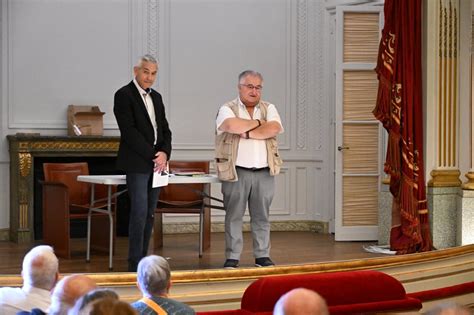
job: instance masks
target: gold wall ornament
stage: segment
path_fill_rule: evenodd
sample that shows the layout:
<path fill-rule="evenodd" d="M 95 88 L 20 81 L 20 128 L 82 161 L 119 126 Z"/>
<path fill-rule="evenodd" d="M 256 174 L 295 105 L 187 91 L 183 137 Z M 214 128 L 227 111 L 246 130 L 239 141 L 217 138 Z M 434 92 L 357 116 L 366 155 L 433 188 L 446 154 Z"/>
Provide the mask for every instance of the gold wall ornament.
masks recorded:
<path fill-rule="evenodd" d="M 431 170 L 430 174 L 432 178 L 429 180 L 428 185 L 430 187 L 460 187 L 462 182 L 459 178 L 460 174 L 460 170 Z"/>
<path fill-rule="evenodd" d="M 469 180 L 462 185 L 462 189 L 467 190 L 474 190 L 474 172 L 472 171 L 471 171 L 466 174 L 465 173 L 465 177 Z"/>
<path fill-rule="evenodd" d="M 19 160 L 19 164 L 20 168 L 19 170 L 22 177 L 27 177 L 30 173 L 31 168 L 32 164 L 32 158 L 30 153 L 19 153 L 18 156 Z"/>

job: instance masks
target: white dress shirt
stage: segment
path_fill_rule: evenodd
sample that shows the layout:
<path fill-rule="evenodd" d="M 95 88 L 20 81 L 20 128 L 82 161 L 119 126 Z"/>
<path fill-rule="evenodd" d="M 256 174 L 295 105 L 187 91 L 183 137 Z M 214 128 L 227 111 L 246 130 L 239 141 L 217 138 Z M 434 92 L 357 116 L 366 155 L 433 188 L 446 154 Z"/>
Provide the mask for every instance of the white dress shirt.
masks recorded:
<path fill-rule="evenodd" d="M 265 140 L 240 138 L 237 155 L 236 166 L 239 166 L 249 168 L 259 168 L 268 167 L 267 152 Z M 233 111 L 227 106 L 222 106 L 219 111 L 216 120 L 216 126 L 217 134 L 221 134 L 224 132 L 218 129 L 226 119 L 236 117 Z M 251 117 L 246 108 L 239 98 L 239 118 L 248 119 L 262 119 L 261 114 L 260 105 L 258 104 L 254 107 L 253 117 Z M 281 119 L 276 108 L 273 104 L 268 104 L 266 121 L 276 121 L 282 126 Z M 283 126 L 280 132 L 281 134 L 283 131 Z"/>
<path fill-rule="evenodd" d="M 153 101 L 150 95 L 150 93 L 148 93 L 142 88 L 140 86 L 136 80 L 135 78 L 133 81 L 139 92 L 145 105 L 154 130 L 154 144 L 156 144 L 157 138 L 157 127 L 156 118 L 155 114 Z"/>
<path fill-rule="evenodd" d="M 50 291 L 26 285 L 21 288 L 4 287 L 0 289 L 0 315 L 14 315 L 20 311 L 30 311 L 34 308 L 38 308 L 46 313 L 51 303 L 51 296 Z"/>

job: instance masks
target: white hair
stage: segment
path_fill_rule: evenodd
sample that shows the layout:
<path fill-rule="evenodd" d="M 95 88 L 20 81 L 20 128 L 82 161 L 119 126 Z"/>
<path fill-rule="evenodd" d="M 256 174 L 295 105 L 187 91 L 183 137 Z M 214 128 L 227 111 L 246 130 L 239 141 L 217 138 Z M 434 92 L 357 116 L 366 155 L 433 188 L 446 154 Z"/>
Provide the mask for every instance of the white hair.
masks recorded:
<path fill-rule="evenodd" d="M 50 290 L 54 287 L 57 279 L 58 269 L 58 259 L 56 256 L 52 247 L 45 245 L 41 245 L 35 247 L 28 252 L 23 259 L 22 270 L 21 274 L 23 278 L 24 284 L 43 289 Z"/>
<path fill-rule="evenodd" d="M 252 70 L 246 70 L 239 74 L 238 79 L 238 83 L 241 84 L 244 79 L 248 76 L 258 77 L 262 82 L 263 80 L 263 76 L 259 72 Z"/>
<path fill-rule="evenodd" d="M 140 289 L 144 295 L 149 297 L 155 295 L 159 295 L 167 292 L 168 287 L 170 279 L 170 267 L 168 261 L 164 258 L 160 256 L 154 255 L 149 256 L 145 257 L 139 262 L 137 270 L 137 279 Z"/>
<path fill-rule="evenodd" d="M 147 62 L 158 65 L 158 62 L 156 58 L 149 54 L 144 54 L 146 55 L 140 56 L 136 66 L 140 68 L 143 62 Z"/>

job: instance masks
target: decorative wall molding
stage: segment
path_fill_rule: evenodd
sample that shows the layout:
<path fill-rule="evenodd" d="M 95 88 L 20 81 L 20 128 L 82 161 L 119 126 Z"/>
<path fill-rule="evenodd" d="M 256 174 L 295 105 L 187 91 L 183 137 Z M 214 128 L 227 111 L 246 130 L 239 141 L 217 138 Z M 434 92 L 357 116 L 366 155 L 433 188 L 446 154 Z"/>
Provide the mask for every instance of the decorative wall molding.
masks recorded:
<path fill-rule="evenodd" d="M 6 95 L 6 106 L 8 109 L 8 129 L 15 129 L 38 130 L 67 129 L 66 112 L 63 119 L 45 119 L 42 117 L 26 116 L 15 109 L 19 105 L 15 93 L 16 87 L 14 83 L 18 72 L 14 67 L 17 58 L 23 58 L 13 51 L 16 47 L 13 45 L 18 43 L 18 38 L 13 39 L 16 30 L 13 22 L 14 14 L 13 9 L 14 5 L 20 6 L 23 2 L 17 2 L 13 0 L 6 0 L 1 2 L 6 12 L 6 20 L 2 25 L 7 25 L 7 34 L 5 43 L 2 43 L 2 51 L 7 51 L 7 63 L 5 69 L 1 69 L 6 72 L 6 80 L 7 84 L 4 85 L 2 90 Z M 104 120 L 104 129 L 117 129 L 117 125 L 114 118 L 107 119 L 112 116 L 112 110 L 105 110 L 108 114 Z M 133 31 L 123 33 L 123 37 L 128 36 L 127 40 L 128 52 L 134 47 Z M 126 64 L 117 65 L 120 69 L 124 69 L 124 73 L 129 73 L 132 68 L 133 61 L 129 57 Z M 137 22 L 132 20 L 132 15 L 128 11 L 125 17 L 126 19 L 120 20 L 128 24 L 128 30 L 133 30 L 132 23 Z M 128 10 L 133 10 L 138 5 L 132 0 L 124 0 L 127 4 Z M 33 108 L 47 108 L 48 104 L 34 103 L 36 104 L 27 104 Z M 39 93 L 32 87 L 24 87 L 23 91 L 30 93 Z M 78 83 L 72 77 L 69 81 L 72 85 Z M 71 2 L 66 5 L 83 5 L 76 2 Z M 104 104 L 99 104 L 102 110 L 104 111 Z M 40 76 L 45 73 L 40 72 L 35 74 Z M 64 112 L 68 104 L 64 104 Z M 25 7 L 31 4 L 24 3 Z M 108 5 L 112 3 L 102 2 Z M 19 104 L 24 107 L 26 104 Z M 95 105 L 93 104 L 82 104 L 85 105 Z M 75 61 L 70 61 L 73 65 Z M 56 78 L 62 82 L 61 78 Z M 77 90 L 77 85 L 73 88 Z M 47 1 L 43 4 L 49 4 Z M 36 5 L 40 5 L 39 1 Z M 34 44 L 32 43 L 32 50 Z M 51 67 L 52 71 L 55 69 Z"/>
<path fill-rule="evenodd" d="M 159 0 L 148 0 L 147 3 L 147 53 L 150 54 L 156 58 L 159 54 L 158 48 L 159 38 L 159 15 L 160 13 Z"/>
<path fill-rule="evenodd" d="M 315 56 L 315 63 L 316 69 L 313 71 L 315 75 L 314 74 L 316 88 L 311 90 L 315 90 L 314 105 L 316 114 L 312 121 L 316 121 L 315 143 L 314 143 L 316 151 L 322 150 L 322 139 L 324 132 L 324 127 L 325 125 L 323 117 L 326 117 L 325 112 L 327 109 L 325 105 L 327 98 L 325 97 L 328 92 L 326 88 L 326 78 L 321 74 L 325 73 L 324 68 L 324 55 L 323 46 L 318 43 L 324 43 L 324 32 L 318 31 L 324 29 L 323 5 L 321 1 L 316 1 L 314 4 L 314 9 L 313 14 L 315 21 L 316 30 L 313 32 L 314 36 L 313 42 L 316 43 Z"/>
<path fill-rule="evenodd" d="M 292 168 L 286 166 L 281 168 L 280 174 L 275 178 L 275 193 L 270 211 L 270 215 L 274 216 L 283 215 L 290 215 L 292 207 L 291 202 L 291 184 L 290 184 Z"/>
<path fill-rule="evenodd" d="M 296 40 L 297 44 L 297 55 L 296 59 L 297 69 L 297 139 L 296 146 L 297 150 L 303 150 L 307 149 L 307 138 L 308 128 L 307 124 L 308 114 L 308 99 L 307 95 L 308 77 L 307 73 L 308 65 L 308 18 L 307 19 L 308 5 L 307 0 L 299 0 L 297 3 L 297 36 Z"/>

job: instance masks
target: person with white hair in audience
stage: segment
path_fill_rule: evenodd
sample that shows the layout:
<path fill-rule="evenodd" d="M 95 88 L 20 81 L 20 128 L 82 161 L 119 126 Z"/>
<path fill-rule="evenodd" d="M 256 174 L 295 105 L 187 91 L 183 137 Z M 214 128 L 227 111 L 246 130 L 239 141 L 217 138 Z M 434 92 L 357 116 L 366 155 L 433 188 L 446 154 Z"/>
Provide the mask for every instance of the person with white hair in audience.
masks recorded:
<path fill-rule="evenodd" d="M 0 288 L 0 314 L 5 315 L 16 314 L 21 311 L 29 311 L 33 308 L 38 308 L 45 312 L 51 304 L 51 291 L 54 287 L 59 276 L 58 269 L 58 260 L 51 246 L 41 245 L 33 248 L 26 254 L 23 260 L 21 275 L 23 279 L 23 284 L 22 288 L 12 288 L 8 287 Z"/>
<path fill-rule="evenodd" d="M 93 290 L 97 287 L 95 282 L 90 278 L 84 275 L 77 274 L 73 275 L 70 275 L 63 278 L 59 281 L 53 291 L 51 305 L 49 309 L 48 314 L 53 315 L 67 315 L 69 310 L 73 308 L 77 300 L 83 296 L 87 293 Z"/>
<path fill-rule="evenodd" d="M 132 303 L 132 307 L 136 309 L 139 314 L 146 315 L 162 314 L 175 315 L 182 315 L 195 314 L 195 311 L 190 307 L 183 303 L 169 298 L 168 296 L 171 283 L 170 279 L 171 275 L 170 267 L 167 260 L 160 256 L 151 255 L 141 259 L 138 265 L 137 272 L 137 284 L 144 298 Z"/>
<path fill-rule="evenodd" d="M 274 308 L 273 315 L 296 315 L 300 314 L 311 315 L 329 315 L 328 307 L 325 301 L 319 294 L 314 291 L 308 289 L 302 288 L 297 288 L 288 292 L 279 298 Z"/>

